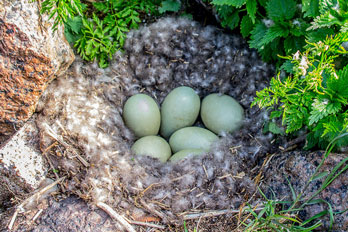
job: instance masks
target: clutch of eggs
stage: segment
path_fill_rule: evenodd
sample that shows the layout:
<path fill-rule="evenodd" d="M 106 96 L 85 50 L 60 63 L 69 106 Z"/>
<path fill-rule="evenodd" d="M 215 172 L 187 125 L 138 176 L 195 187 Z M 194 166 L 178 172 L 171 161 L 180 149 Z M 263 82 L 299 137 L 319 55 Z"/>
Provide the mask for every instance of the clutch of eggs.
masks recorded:
<path fill-rule="evenodd" d="M 130 128 L 139 139 L 134 144 L 131 149 L 135 155 L 147 155 L 158 159 L 162 162 L 169 160 L 173 162 L 183 159 L 188 156 L 200 155 L 208 152 L 212 143 L 218 140 L 218 135 L 225 133 L 233 133 L 242 126 L 244 118 L 244 111 L 241 105 L 232 97 L 215 93 L 206 96 L 201 103 L 198 95 L 191 87 L 182 86 L 172 90 L 166 97 L 163 102 L 160 109 L 154 99 L 147 95 L 143 94 L 138 94 L 134 95 L 127 100 L 124 106 L 123 117 L 126 126 Z M 197 119 L 199 112 L 203 123 L 207 129 L 193 126 Z M 165 138 L 157 136 L 158 132 Z M 169 143 L 165 139 L 169 139 Z"/>

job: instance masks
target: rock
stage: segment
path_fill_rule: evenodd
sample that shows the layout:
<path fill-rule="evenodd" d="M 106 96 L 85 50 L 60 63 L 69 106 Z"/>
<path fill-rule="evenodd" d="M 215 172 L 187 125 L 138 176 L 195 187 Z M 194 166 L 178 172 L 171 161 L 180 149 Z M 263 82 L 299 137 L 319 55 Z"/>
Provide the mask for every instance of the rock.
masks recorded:
<path fill-rule="evenodd" d="M 297 194 L 301 192 L 309 178 L 310 178 L 321 161 L 323 154 L 322 152 L 315 152 L 311 153 L 307 152 L 290 152 L 274 156 L 269 164 L 267 169 L 263 172 L 265 176 L 265 181 L 263 185 L 263 191 L 267 196 L 269 198 L 287 200 L 291 200 L 291 191 L 288 183 L 285 177 L 287 177 L 291 183 Z M 327 201 L 332 205 L 334 212 L 342 211 L 348 208 L 348 194 L 347 190 L 348 186 L 348 177 L 346 172 L 343 173 L 316 197 Z M 330 154 L 319 172 L 330 171 L 342 160 L 347 156 L 343 154 Z M 307 206 L 301 214 L 302 219 L 307 219 L 328 208 L 326 204 L 315 204 L 309 207 Z M 335 215 L 334 231 L 348 231 L 348 212 L 341 214 Z M 325 178 L 323 178 L 310 184 L 303 197 L 307 198 L 313 195 L 320 187 Z M 320 231 L 327 231 L 329 227 L 329 219 L 326 215 L 322 220 L 324 224 Z"/>
<path fill-rule="evenodd" d="M 38 141 L 39 137 L 37 128 L 33 120 L 29 120 L 11 139 L 11 140 L 0 148 L 0 208 L 7 208 L 10 204 L 9 199 L 12 197 L 22 195 L 31 191 L 37 188 L 42 180 L 44 179 L 47 172 L 47 167 L 40 152 L 38 145 Z"/>
<path fill-rule="evenodd" d="M 27 120 L 31 116 L 35 109 L 38 100 L 50 81 L 65 72 L 74 59 L 74 54 L 65 38 L 61 27 L 56 33 L 52 33 L 51 27 L 53 20 L 47 21 L 47 15 L 40 17 L 38 1 L 33 2 L 29 0 L 12 1 L 8 0 L 0 1 L 0 36 L 1 40 L 0 47 L 0 136 L 4 142 L 4 136 L 9 136 Z"/>
<path fill-rule="evenodd" d="M 38 187 L 39 183 L 45 178 L 45 174 L 46 168 L 40 151 L 38 147 L 38 132 L 34 122 L 33 121 L 29 121 L 12 137 L 10 141 L 3 146 L 0 150 L 0 162 L 7 168 L 13 168 L 17 174 L 17 176 L 21 177 L 27 184 L 34 188 Z"/>

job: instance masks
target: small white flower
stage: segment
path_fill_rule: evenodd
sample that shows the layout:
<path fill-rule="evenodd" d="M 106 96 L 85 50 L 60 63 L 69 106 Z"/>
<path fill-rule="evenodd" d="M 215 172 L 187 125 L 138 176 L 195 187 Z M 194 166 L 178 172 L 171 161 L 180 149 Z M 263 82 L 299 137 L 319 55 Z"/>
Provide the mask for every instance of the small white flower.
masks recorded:
<path fill-rule="evenodd" d="M 301 75 L 305 76 L 306 74 L 306 72 L 309 66 L 308 65 L 308 61 L 306 56 L 302 56 L 301 61 L 299 65 L 299 69 L 301 70 Z"/>
<path fill-rule="evenodd" d="M 299 60 L 300 55 L 300 51 L 298 50 L 293 56 L 293 60 Z"/>

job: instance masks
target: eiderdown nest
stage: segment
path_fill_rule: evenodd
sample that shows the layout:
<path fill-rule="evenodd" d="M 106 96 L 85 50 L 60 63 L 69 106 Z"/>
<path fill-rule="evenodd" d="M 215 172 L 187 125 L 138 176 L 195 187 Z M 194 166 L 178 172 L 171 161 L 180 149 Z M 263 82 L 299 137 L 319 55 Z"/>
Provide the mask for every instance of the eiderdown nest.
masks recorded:
<path fill-rule="evenodd" d="M 68 175 L 63 191 L 77 194 L 84 199 L 96 203 L 101 202 L 105 203 L 121 214 L 134 219 L 150 214 L 161 219 L 164 224 L 180 223 L 182 214 L 210 210 L 237 209 L 247 200 L 256 199 L 257 192 L 254 180 L 258 158 L 263 157 L 270 149 L 272 135 L 261 133 L 267 114 L 256 107 L 250 108 L 255 92 L 265 87 L 275 68 L 262 62 L 255 51 L 249 49 L 245 41 L 238 35 L 224 34 L 222 30 L 211 26 L 203 27 L 199 23 L 183 18 L 163 18 L 157 22 L 129 33 L 125 45 L 125 52 L 116 54 L 107 69 L 99 69 L 96 63 L 88 64 L 79 59 L 75 61 L 65 76 L 54 81 L 44 94 L 37 108 L 39 113 L 37 123 L 41 133 L 41 146 L 48 156 L 53 167 L 60 169 L 59 175 Z M 144 93 L 154 98 L 160 104 L 170 91 L 178 86 L 188 86 L 194 89 L 201 98 L 211 93 L 222 93 L 234 97 L 245 109 L 245 125 L 238 131 L 232 134 L 221 134 L 219 140 L 206 155 L 193 157 L 174 163 L 162 163 L 149 157 L 135 157 L 129 149 L 136 139 L 132 133 L 124 124 L 122 117 L 123 104 L 129 97 L 137 93 Z M 199 121 L 195 124 L 201 126 Z"/>

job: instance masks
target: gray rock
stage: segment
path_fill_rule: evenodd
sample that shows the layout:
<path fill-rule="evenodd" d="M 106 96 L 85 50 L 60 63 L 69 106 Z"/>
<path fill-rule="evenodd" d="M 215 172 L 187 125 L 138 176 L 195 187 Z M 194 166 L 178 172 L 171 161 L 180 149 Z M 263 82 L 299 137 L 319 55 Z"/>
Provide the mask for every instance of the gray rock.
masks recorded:
<path fill-rule="evenodd" d="M 0 2 L 0 38 L 1 38 L 0 51 L 0 143 L 6 139 L 27 121 L 33 113 L 40 97 L 51 80 L 65 72 L 74 59 L 74 54 L 64 36 L 62 27 L 56 33 L 52 33 L 51 27 L 54 20 L 49 20 L 47 15 L 41 17 L 39 13 L 39 2 L 35 1 L 25 0 L 14 1 L 10 0 L 5 0 Z"/>

